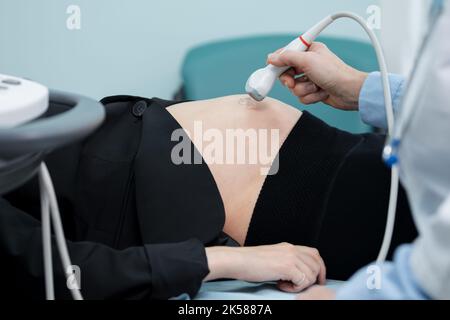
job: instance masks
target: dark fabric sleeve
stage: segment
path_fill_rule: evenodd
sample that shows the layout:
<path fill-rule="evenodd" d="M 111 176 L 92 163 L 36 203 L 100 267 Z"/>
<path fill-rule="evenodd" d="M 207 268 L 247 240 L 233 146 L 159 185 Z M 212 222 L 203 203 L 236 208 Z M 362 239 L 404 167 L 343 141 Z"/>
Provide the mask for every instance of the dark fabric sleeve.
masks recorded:
<path fill-rule="evenodd" d="M 67 242 L 72 263 L 79 266 L 81 270 L 81 290 L 85 299 L 165 299 L 185 293 L 194 296 L 200 288 L 202 281 L 209 271 L 207 265 L 206 254 L 203 246 L 198 240 L 191 240 L 185 242 L 167 245 L 150 245 L 118 251 L 103 245 L 89 242 Z M 42 255 L 41 225 L 37 220 L 13 207 L 0 197 L 0 270 L 3 277 L 2 288 L 8 292 L 11 299 L 19 298 L 40 299 L 45 299 L 43 260 Z M 53 256 L 55 280 L 55 291 L 57 299 L 70 299 L 71 295 L 67 289 L 65 277 L 56 248 L 56 244 L 53 240 Z"/>
<path fill-rule="evenodd" d="M 197 240 L 191 240 L 183 243 L 151 245 L 146 246 L 146 250 L 152 269 L 152 284 L 153 288 L 152 299 L 165 299 L 178 296 L 183 293 L 187 293 L 190 297 L 194 297 L 200 288 L 203 279 L 207 276 L 209 272 L 205 249 L 201 242 Z"/>

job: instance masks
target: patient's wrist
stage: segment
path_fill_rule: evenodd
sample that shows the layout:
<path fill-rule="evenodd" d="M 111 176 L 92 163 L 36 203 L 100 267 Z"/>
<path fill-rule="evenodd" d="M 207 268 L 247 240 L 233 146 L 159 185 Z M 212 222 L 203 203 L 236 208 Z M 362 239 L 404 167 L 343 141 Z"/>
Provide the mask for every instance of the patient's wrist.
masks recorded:
<path fill-rule="evenodd" d="M 240 269 L 242 258 L 239 248 L 219 247 L 212 247 L 210 248 L 206 248 L 206 254 L 208 262 L 208 265 L 210 272 L 204 280 L 205 281 L 209 281 L 226 278 L 233 279 L 240 279 L 238 274 Z"/>

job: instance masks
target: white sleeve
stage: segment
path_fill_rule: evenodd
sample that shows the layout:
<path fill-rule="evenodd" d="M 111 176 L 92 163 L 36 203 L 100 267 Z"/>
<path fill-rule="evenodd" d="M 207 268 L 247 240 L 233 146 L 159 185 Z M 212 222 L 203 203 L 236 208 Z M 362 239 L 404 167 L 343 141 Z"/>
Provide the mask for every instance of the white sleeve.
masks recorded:
<path fill-rule="evenodd" d="M 437 299 L 450 299 L 450 195 L 440 208 L 437 214 L 430 218 L 428 225 L 424 226 L 420 236 L 416 242 L 411 256 L 412 270 L 420 285 L 430 297 Z"/>

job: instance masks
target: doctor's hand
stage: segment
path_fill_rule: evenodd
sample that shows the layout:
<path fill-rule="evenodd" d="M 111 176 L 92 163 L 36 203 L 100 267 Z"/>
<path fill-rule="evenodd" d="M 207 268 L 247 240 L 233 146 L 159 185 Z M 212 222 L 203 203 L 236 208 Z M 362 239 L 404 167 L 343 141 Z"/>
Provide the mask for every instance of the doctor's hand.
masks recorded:
<path fill-rule="evenodd" d="M 262 282 L 277 281 L 279 289 L 283 291 L 297 293 L 315 284 L 324 284 L 326 280 L 326 272 L 325 265 L 317 250 L 311 248 L 291 245 L 291 244 L 284 243 L 276 245 L 254 247 L 232 248 L 217 247 L 213 248 L 206 248 L 210 273 L 205 280 L 207 281 L 222 278 L 227 278 L 241 280 L 251 282 Z"/>
<path fill-rule="evenodd" d="M 318 42 L 314 42 L 309 50 L 305 52 L 286 51 L 280 54 L 281 49 L 269 56 L 267 62 L 276 66 L 281 67 L 288 66 L 293 67 L 280 77 L 282 84 L 289 88 L 292 93 L 299 98 L 300 102 L 306 105 L 322 102 L 340 110 L 358 110 L 360 91 L 368 75 L 353 68 L 346 64 L 328 49 L 326 45 Z"/>

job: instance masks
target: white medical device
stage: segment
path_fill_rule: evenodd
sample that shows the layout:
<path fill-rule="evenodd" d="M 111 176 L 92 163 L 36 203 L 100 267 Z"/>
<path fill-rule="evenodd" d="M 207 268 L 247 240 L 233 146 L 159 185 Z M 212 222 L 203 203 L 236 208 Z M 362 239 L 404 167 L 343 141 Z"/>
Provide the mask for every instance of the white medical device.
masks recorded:
<path fill-rule="evenodd" d="M 391 141 L 394 131 L 394 114 L 388 72 L 387 67 L 381 46 L 375 34 L 363 18 L 355 14 L 348 12 L 340 12 L 327 17 L 314 26 L 304 34 L 294 40 L 281 51 L 289 51 L 306 52 L 314 41 L 324 29 L 338 19 L 343 18 L 349 18 L 354 20 L 363 27 L 370 39 L 375 50 L 382 78 L 382 83 L 384 91 L 384 96 L 388 128 L 388 141 Z M 258 70 L 251 75 L 246 84 L 245 90 L 250 97 L 257 101 L 263 101 L 271 91 L 277 79 L 291 67 L 277 67 L 270 64 L 264 68 Z M 389 163 L 392 165 L 391 176 L 390 198 L 389 205 L 386 229 L 381 249 L 376 262 L 380 264 L 386 260 L 390 246 L 394 229 L 399 183 L 399 171 L 397 163 Z"/>
<path fill-rule="evenodd" d="M 45 155 L 55 149 L 86 137 L 100 126 L 105 117 L 105 111 L 102 105 L 95 101 L 81 96 L 55 91 L 49 91 L 46 87 L 31 81 L 11 76 L 0 75 L 0 195 L 13 190 L 30 179 L 38 173 L 41 199 L 43 249 L 46 295 L 48 301 L 55 298 L 54 292 L 51 231 L 51 224 L 53 225 L 56 242 L 68 284 L 73 282 L 73 270 L 66 243 L 56 196 L 51 178 L 44 161 Z M 82 296 L 79 288 L 75 285 L 69 289 L 74 299 L 81 300 Z M 47 111 L 51 111 L 52 115 L 43 114 Z"/>
<path fill-rule="evenodd" d="M 31 81 L 15 77 L 0 74 L 0 128 L 10 128 L 25 123 L 42 115 L 48 109 L 49 95 L 48 89 L 44 86 Z"/>
<path fill-rule="evenodd" d="M 269 64 L 267 67 L 258 70 L 251 75 L 246 84 L 246 91 L 251 97 L 257 101 L 261 101 L 265 99 L 272 89 L 276 81 L 283 73 L 287 71 L 291 67 L 278 67 Z M 329 16 L 317 24 L 308 31 L 294 40 L 284 48 L 281 52 L 289 51 L 306 52 L 319 34 L 330 24 L 334 21 L 332 17 Z"/>

